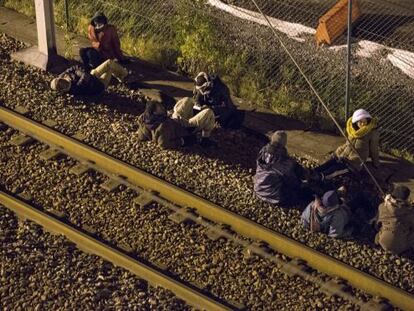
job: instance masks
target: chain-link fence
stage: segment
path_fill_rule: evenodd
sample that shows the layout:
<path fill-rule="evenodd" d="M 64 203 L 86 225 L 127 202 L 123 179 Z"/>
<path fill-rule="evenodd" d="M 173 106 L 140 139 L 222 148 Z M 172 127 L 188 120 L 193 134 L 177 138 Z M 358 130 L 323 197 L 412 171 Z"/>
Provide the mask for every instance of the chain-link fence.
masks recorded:
<path fill-rule="evenodd" d="M 191 75 L 200 69 L 219 73 L 230 86 L 234 94 L 280 113 L 295 117 L 323 128 L 333 128 L 332 124 L 306 83 L 269 27 L 266 20 L 251 0 L 70 0 L 55 0 L 56 23 L 62 26 L 68 25 L 69 31 L 85 34 L 92 15 L 98 11 L 104 12 L 112 23 L 118 27 L 123 47 L 126 52 Z M 379 119 L 383 149 L 398 151 L 409 157 L 414 154 L 414 42 L 414 6 L 411 0 L 353 0 L 361 7 L 362 15 L 353 27 L 351 98 L 350 110 L 363 107 Z M 321 97 L 339 120 L 344 121 L 346 66 L 346 37 L 342 36 L 329 46 L 317 47 L 314 37 L 319 18 L 335 4 L 337 0 L 256 0 L 257 4 L 270 21 L 291 54 L 311 81 Z M 17 2 L 28 11 L 33 0 L 5 0 L 5 5 L 11 7 Z M 69 14 L 64 14 L 66 2 Z"/>

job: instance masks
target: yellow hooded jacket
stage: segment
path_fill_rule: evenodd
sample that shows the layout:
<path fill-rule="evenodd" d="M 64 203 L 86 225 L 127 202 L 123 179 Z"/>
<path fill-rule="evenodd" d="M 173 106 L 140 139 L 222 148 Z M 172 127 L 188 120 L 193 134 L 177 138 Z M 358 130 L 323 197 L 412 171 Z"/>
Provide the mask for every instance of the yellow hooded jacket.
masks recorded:
<path fill-rule="evenodd" d="M 352 117 L 347 122 L 347 126 L 346 128 L 349 139 L 356 150 L 360 155 L 363 161 L 366 162 L 370 157 L 375 167 L 379 166 L 379 134 L 377 128 L 377 123 L 376 119 L 372 119 L 370 123 L 366 126 L 357 130 L 354 129 L 352 125 Z M 362 166 L 358 157 L 351 147 L 347 141 L 345 144 L 339 147 L 335 152 L 336 156 L 344 159 L 357 171 L 361 170 Z"/>

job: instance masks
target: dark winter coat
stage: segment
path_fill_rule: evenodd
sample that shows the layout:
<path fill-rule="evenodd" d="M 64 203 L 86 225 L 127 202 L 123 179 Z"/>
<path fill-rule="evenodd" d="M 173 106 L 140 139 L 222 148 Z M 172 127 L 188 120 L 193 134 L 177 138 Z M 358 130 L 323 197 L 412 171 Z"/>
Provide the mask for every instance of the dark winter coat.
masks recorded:
<path fill-rule="evenodd" d="M 189 135 L 188 130 L 175 120 L 170 118 L 166 116 L 162 119 L 156 120 L 146 117 L 144 114 L 140 116 L 138 121 L 139 127 L 137 134 L 140 141 L 153 141 L 157 143 L 161 148 L 166 149 L 174 149 L 178 148 L 183 145 L 183 138 Z"/>
<path fill-rule="evenodd" d="M 345 228 L 349 221 L 350 215 L 347 207 L 343 205 L 339 205 L 332 208 L 328 208 L 324 209 L 324 213 L 318 213 L 318 212 L 315 206 L 315 202 L 311 202 L 306 208 L 303 212 L 301 217 L 302 221 L 305 228 L 310 229 L 311 225 L 311 217 L 315 217 L 315 221 L 317 221 L 320 229 L 319 232 L 326 234 L 330 237 L 335 238 L 341 238 L 349 235 Z"/>
<path fill-rule="evenodd" d="M 210 78 L 212 82 L 211 91 L 207 94 L 202 94 L 200 90 L 194 89 L 194 97 L 196 104 L 201 107 L 206 106 L 210 107 L 213 111 L 220 125 L 225 128 L 236 128 L 240 126 L 243 121 L 244 115 L 238 111 L 231 98 L 229 88 L 222 81 L 218 76 L 214 76 Z"/>
<path fill-rule="evenodd" d="M 407 250 L 411 247 L 414 247 L 414 206 L 410 203 L 406 201 L 397 200 L 388 195 L 383 203 L 379 206 L 378 215 L 378 224 L 380 229 L 376 237 L 376 241 L 383 249 L 399 254 Z"/>
<path fill-rule="evenodd" d="M 290 197 L 294 192 L 299 190 L 301 186 L 301 181 L 300 179 L 304 172 L 304 170 L 295 160 L 288 156 L 286 148 L 282 147 L 275 147 L 270 144 L 268 144 L 260 150 L 257 163 L 256 173 L 254 177 L 254 191 L 258 197 L 267 202 L 274 204 L 283 204 L 290 201 Z"/>
<path fill-rule="evenodd" d="M 99 79 L 92 75 L 88 72 L 82 67 L 78 65 L 76 65 L 69 68 L 58 76 L 63 77 L 69 78 L 71 82 L 71 87 L 69 93 L 76 95 L 84 95 L 89 96 L 101 94 L 105 88 L 103 83 Z"/>

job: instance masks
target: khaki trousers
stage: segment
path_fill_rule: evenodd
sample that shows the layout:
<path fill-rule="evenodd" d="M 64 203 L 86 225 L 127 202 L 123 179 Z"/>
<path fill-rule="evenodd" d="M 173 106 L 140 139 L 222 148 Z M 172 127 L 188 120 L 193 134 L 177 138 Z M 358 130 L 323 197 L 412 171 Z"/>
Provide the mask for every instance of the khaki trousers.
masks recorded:
<path fill-rule="evenodd" d="M 202 137 L 210 137 L 211 133 L 215 127 L 215 118 L 214 113 L 211 108 L 204 109 L 194 115 L 193 107 L 195 103 L 192 98 L 187 97 L 178 101 L 174 107 L 173 112 L 172 118 L 178 120 L 183 126 L 188 127 L 196 127 L 197 129 L 202 131 Z"/>
<path fill-rule="evenodd" d="M 96 68 L 92 70 L 91 71 L 90 73 L 96 77 L 104 84 L 105 88 L 107 88 L 111 80 L 112 76 L 122 81 L 128 74 L 128 72 L 125 68 L 118 64 L 115 60 L 109 59 L 104 62 Z"/>

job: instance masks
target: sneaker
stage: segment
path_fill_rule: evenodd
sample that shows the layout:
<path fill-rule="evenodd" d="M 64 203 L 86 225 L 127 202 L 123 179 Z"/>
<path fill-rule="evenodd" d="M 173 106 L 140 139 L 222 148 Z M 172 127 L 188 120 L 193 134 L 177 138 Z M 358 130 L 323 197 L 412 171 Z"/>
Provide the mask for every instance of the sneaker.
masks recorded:
<path fill-rule="evenodd" d="M 204 148 L 217 148 L 217 143 L 210 139 L 211 138 L 203 137 L 200 142 L 200 146 Z"/>

